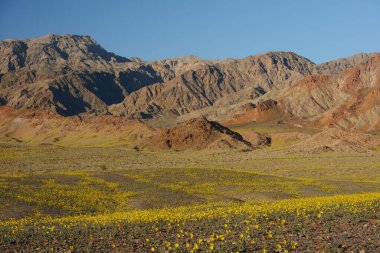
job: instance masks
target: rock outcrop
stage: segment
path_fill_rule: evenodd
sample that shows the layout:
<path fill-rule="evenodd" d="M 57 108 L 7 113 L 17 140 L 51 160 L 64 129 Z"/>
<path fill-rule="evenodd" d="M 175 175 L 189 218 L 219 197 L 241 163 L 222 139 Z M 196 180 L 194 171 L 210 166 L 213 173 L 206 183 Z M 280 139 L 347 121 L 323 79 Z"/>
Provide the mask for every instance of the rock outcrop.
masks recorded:
<path fill-rule="evenodd" d="M 251 136 L 254 141 L 252 143 L 244 139 L 240 134 L 233 131 L 216 122 L 210 121 L 204 118 L 198 118 L 183 123 L 171 129 L 160 129 L 153 135 L 141 141 L 139 147 L 143 148 L 154 149 L 192 150 L 211 149 L 251 149 L 265 146 L 270 144 L 270 137 L 256 133 L 255 136 Z"/>

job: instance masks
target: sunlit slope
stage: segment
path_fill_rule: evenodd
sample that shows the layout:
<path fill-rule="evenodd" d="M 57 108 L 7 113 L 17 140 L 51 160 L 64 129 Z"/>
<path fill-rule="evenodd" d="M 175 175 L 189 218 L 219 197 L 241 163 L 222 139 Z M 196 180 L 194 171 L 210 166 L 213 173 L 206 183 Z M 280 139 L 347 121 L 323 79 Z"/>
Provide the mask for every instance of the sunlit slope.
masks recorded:
<path fill-rule="evenodd" d="M 78 116 L 68 117 L 63 117 L 49 112 L 34 110 L 16 110 L 6 107 L 0 107 L 0 142 L 7 143 L 21 143 L 30 145 L 51 144 L 68 147 L 93 147 L 126 146 L 131 145 L 138 139 L 151 134 L 151 128 L 140 122 L 109 116 L 90 117 L 82 118 Z"/>

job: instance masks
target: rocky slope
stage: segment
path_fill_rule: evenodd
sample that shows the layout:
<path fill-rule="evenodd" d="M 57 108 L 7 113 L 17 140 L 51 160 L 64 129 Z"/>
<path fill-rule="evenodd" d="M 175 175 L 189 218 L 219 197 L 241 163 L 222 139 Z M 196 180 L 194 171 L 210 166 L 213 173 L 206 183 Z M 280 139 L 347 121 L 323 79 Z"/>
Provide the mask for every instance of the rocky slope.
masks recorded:
<path fill-rule="evenodd" d="M 323 127 L 333 126 L 345 129 L 356 130 L 375 130 L 380 128 L 380 98 L 379 94 L 380 84 L 380 54 L 370 54 L 356 55 L 350 58 L 335 61 L 315 66 L 311 75 L 292 83 L 282 90 L 274 91 L 252 100 L 243 100 L 227 109 L 208 108 L 202 114 L 219 118 L 215 112 L 221 111 L 227 116 L 221 119 L 227 124 L 238 124 L 250 122 L 259 122 L 271 120 L 290 120 L 304 126 Z"/>
<path fill-rule="evenodd" d="M 230 97 L 224 101 L 223 104 L 234 104 L 238 100 L 243 98 L 256 98 L 274 89 L 282 89 L 294 81 L 301 79 L 305 76 L 310 74 L 313 63 L 306 59 L 293 53 L 283 52 L 274 53 L 270 52 L 262 55 L 254 56 L 239 60 L 204 61 L 203 64 L 199 64 L 163 84 L 157 84 L 145 87 L 126 97 L 122 103 L 111 107 L 112 112 L 123 115 L 134 115 L 142 112 L 147 115 L 152 115 L 164 112 L 169 112 L 180 115 L 214 105 L 223 98 Z"/>
<path fill-rule="evenodd" d="M 367 61 L 371 58 L 377 55 L 377 53 L 360 53 L 362 54 L 357 54 L 350 57 L 338 59 L 333 61 L 328 62 L 317 65 L 314 67 L 312 73 L 315 74 L 321 74 L 325 75 L 334 74 L 356 66 L 362 63 Z"/>
<path fill-rule="evenodd" d="M 251 142 L 245 139 L 239 134 L 227 128 L 216 122 L 208 120 L 204 118 L 196 118 L 183 123 L 171 129 L 158 129 L 156 133 L 151 136 L 141 140 L 137 146 L 141 148 L 158 149 L 167 149 L 182 150 L 189 149 L 193 150 L 208 149 L 249 149 L 266 146 L 270 144 L 270 137 L 256 133 L 252 133 L 250 137 Z"/>
<path fill-rule="evenodd" d="M 350 132 L 339 129 L 333 128 L 327 128 L 321 132 L 303 140 L 301 143 L 295 145 L 290 149 L 297 152 L 316 153 L 333 151 L 348 152 L 367 152 L 375 149 L 380 143 L 380 139 L 374 137 L 366 134 L 354 132 Z"/>
<path fill-rule="evenodd" d="M 35 108 L 51 110 L 65 116 L 73 115 L 88 111 L 95 111 L 103 114 L 108 111 L 107 107 L 112 104 L 120 102 L 124 99 L 126 95 L 146 85 L 162 81 L 149 64 L 141 64 L 140 60 L 124 58 L 108 52 L 88 36 L 68 35 L 50 35 L 37 39 L 15 40 L 5 40 L 0 43 L 0 103 L 16 108 Z"/>
<path fill-rule="evenodd" d="M 254 132 L 250 132 L 246 139 L 239 134 L 227 128 L 216 122 L 201 118 L 191 120 L 170 129 L 153 128 L 138 120 L 129 120 L 121 117 L 117 117 L 110 115 L 88 115 L 64 117 L 51 112 L 35 109 L 15 109 L 5 106 L 0 106 L 0 143 L 36 145 L 56 145 L 68 147 L 96 147 L 121 146 L 138 149 L 165 149 L 182 150 L 221 149 L 252 149 L 266 146 L 270 144 L 270 136 L 261 134 Z"/>
<path fill-rule="evenodd" d="M 78 116 L 64 117 L 51 112 L 35 109 L 15 109 L 4 106 L 0 106 L 0 143 L 36 145 L 55 145 L 67 147 L 94 147 L 121 146 L 132 147 L 141 139 L 146 138 L 154 133 L 154 129 L 139 121 L 135 120 L 129 120 L 122 118 L 108 115 L 100 116 L 90 116 L 82 117 Z"/>
<path fill-rule="evenodd" d="M 380 54 L 378 54 L 368 60 L 363 62 L 356 66 L 334 74 L 326 75 L 313 75 L 305 78 L 285 89 L 278 100 L 281 108 L 285 113 L 300 119 L 306 119 L 320 126 L 325 126 L 334 125 L 346 129 L 372 130 L 380 128 Z"/>
<path fill-rule="evenodd" d="M 342 128 L 367 130 L 380 128 L 379 91 L 379 54 L 360 54 L 317 65 L 303 57 L 291 52 L 271 52 L 242 59 L 206 60 L 193 56 L 182 57 L 152 62 L 146 62 L 137 58 L 123 58 L 107 51 L 89 36 L 69 35 L 49 35 L 36 39 L 12 40 L 0 41 L 0 104 L 19 109 L 33 108 L 47 110 L 65 116 L 93 113 L 97 115 L 111 114 L 131 118 L 172 118 L 184 121 L 204 115 L 211 119 L 235 122 L 243 122 L 285 119 L 289 118 L 319 126 L 335 125 Z"/>
<path fill-rule="evenodd" d="M 48 35 L 37 39 L 13 40 L 5 40 L 0 43 L 0 103 L 16 108 L 37 108 L 50 110 L 66 116 L 87 112 L 107 113 L 111 104 L 111 111 L 118 115 L 137 116 L 152 115 L 167 112 L 182 114 L 212 105 L 219 99 L 241 91 L 247 97 L 257 97 L 274 88 L 281 89 L 291 82 L 309 74 L 314 63 L 294 53 L 268 53 L 239 60 L 230 59 L 218 61 L 207 61 L 193 56 L 176 58 L 153 62 L 146 62 L 133 58 L 124 58 L 108 52 L 88 36 L 68 35 Z"/>

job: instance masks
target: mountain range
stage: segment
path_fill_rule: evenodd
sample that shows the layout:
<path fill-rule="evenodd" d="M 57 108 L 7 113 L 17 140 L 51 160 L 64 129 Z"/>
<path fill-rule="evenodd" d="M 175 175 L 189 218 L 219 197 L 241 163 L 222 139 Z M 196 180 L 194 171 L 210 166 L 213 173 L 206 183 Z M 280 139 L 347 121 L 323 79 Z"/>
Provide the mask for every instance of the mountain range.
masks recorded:
<path fill-rule="evenodd" d="M 270 52 L 241 59 L 207 60 L 192 56 L 181 57 L 157 61 L 145 61 L 138 58 L 126 58 L 107 51 L 89 36 L 71 35 L 48 35 L 40 38 L 15 40 L 9 39 L 0 42 L 0 105 L 18 109 L 39 109 L 65 116 L 86 115 L 110 115 L 128 118 L 151 119 L 172 119 L 182 121 L 203 116 L 213 120 L 238 124 L 246 122 L 272 120 L 296 122 L 300 125 L 321 127 L 332 126 L 350 130 L 375 130 L 380 128 L 380 53 L 364 53 L 326 63 L 316 64 L 304 57 L 292 52 Z"/>

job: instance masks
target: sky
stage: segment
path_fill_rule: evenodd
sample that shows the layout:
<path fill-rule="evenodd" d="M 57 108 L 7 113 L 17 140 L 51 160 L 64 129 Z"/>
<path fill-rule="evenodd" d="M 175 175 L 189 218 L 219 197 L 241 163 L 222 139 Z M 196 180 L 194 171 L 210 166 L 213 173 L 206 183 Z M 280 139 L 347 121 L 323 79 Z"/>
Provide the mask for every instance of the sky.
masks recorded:
<path fill-rule="evenodd" d="M 187 55 L 195 55 L 207 59 L 239 58 L 271 51 L 292 51 L 318 63 L 345 57 L 362 52 L 380 52 L 380 1 L 374 0 L 256 0 L 106 0 L 0 0 L 0 39 L 13 38 L 34 38 L 49 34 L 74 34 L 89 35 L 106 49 L 125 57 L 137 57 L 147 60 L 156 60 Z"/>

